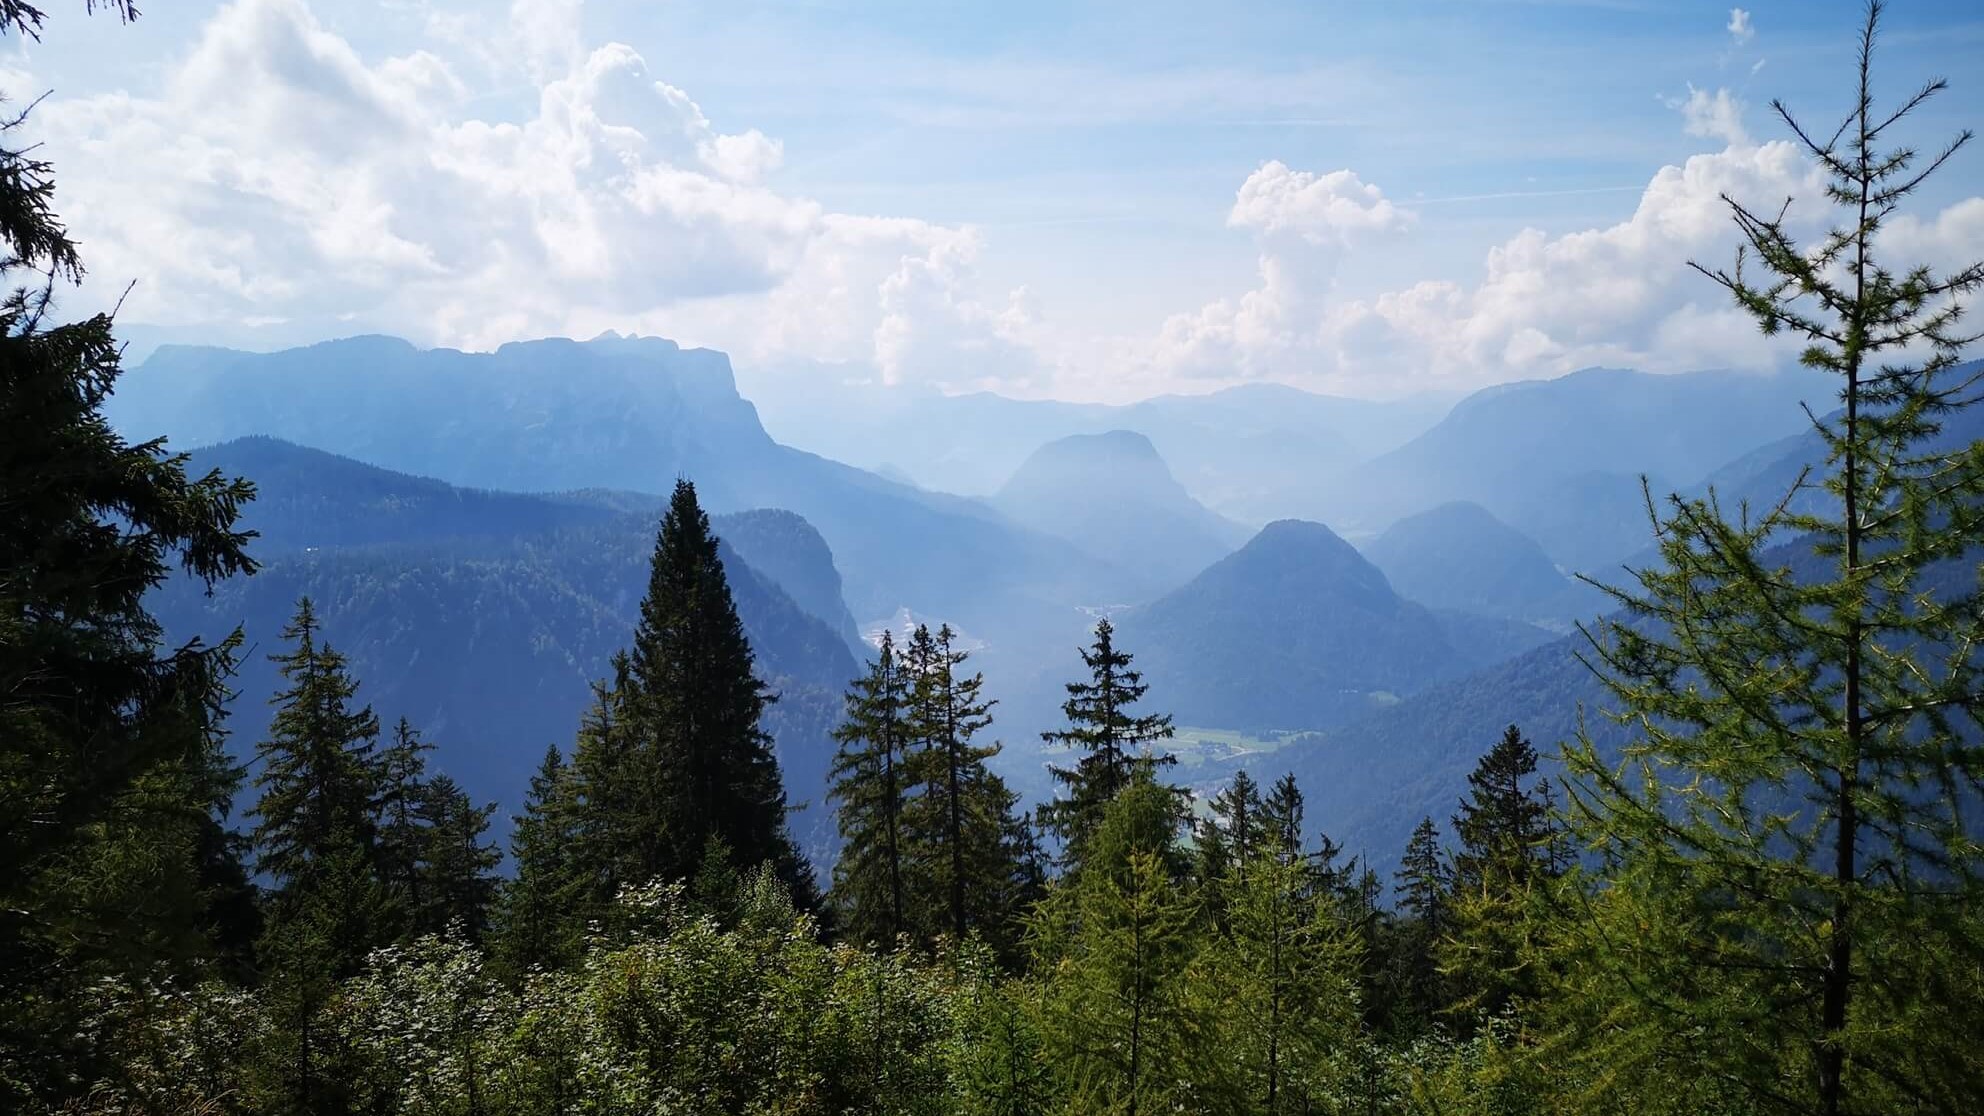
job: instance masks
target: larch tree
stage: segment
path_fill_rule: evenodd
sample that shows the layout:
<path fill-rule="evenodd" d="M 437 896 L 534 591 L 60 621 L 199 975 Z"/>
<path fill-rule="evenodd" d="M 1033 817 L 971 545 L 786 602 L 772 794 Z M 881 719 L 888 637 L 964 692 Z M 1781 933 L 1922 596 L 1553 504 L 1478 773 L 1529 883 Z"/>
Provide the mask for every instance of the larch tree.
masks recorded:
<path fill-rule="evenodd" d="M 1199 947 L 1197 902 L 1185 885 L 1175 838 L 1179 822 L 1175 795 L 1143 766 L 1131 772 L 1128 784 L 1110 802 L 1093 835 L 1091 858 L 1079 876 L 1061 883 L 1038 917 L 1034 936 L 1035 966 L 1043 985 L 1039 1006 L 1044 1049 L 1076 1111 L 1148 1113 L 1205 1109 L 1224 1079 L 1208 1061 L 1217 1057 L 1212 1007 L 1194 994 L 1187 972 Z"/>
<path fill-rule="evenodd" d="M 1964 299 L 1984 284 L 1984 263 L 1944 271 L 1886 260 L 1897 213 L 1970 137 L 1923 155 L 1896 133 L 1945 83 L 1933 80 L 1895 103 L 1877 103 L 1873 70 L 1882 4 L 1867 9 L 1847 110 L 1836 128 L 1809 131 L 1781 104 L 1773 105 L 1805 156 L 1825 175 L 1835 225 L 1806 244 L 1798 209 L 1728 200 L 1743 245 L 1731 269 L 1702 268 L 1768 336 L 1795 339 L 1805 365 L 1837 376 L 1840 409 L 1812 419 L 1826 459 L 1778 504 L 1727 510 L 1713 497 L 1671 499 L 1655 518 L 1662 561 L 1615 595 L 1627 616 L 1593 633 L 1592 655 L 1634 737 L 1617 758 L 1583 738 L 1568 754 L 1578 837 L 1602 862 L 1580 927 L 1581 963 L 1563 996 L 1614 1005 L 1584 1032 L 1582 1048 L 1621 1095 L 1679 1078 L 1710 1080 L 1758 1110 L 1821 1113 L 1984 1110 L 1984 1073 L 1977 1072 L 1976 1036 L 1984 1027 L 1984 905 L 1975 814 L 1984 786 L 1979 540 L 1984 538 L 1984 444 L 1949 436 L 1950 418 L 1976 403 L 1979 367 L 1962 365 Z"/>
<path fill-rule="evenodd" d="M 1333 1053 L 1357 1041 L 1359 1024 L 1358 983 L 1362 961 L 1356 934 L 1337 917 L 1333 898 L 1315 888 L 1308 864 L 1262 847 L 1242 872 L 1237 869 L 1225 894 L 1224 930 L 1213 938 L 1209 967 L 1217 999 L 1225 1006 L 1222 1048 L 1236 1063 L 1250 1111 L 1272 1114 L 1313 1112 L 1328 1084 L 1319 1076 Z"/>

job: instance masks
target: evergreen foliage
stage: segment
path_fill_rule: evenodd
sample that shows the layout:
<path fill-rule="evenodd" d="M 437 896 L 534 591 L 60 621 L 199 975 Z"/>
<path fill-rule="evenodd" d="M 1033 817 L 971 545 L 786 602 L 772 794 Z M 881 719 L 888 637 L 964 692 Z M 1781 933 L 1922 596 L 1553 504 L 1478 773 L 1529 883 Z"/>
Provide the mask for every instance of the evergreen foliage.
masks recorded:
<path fill-rule="evenodd" d="M 832 795 L 838 804 L 837 818 L 844 848 L 834 870 L 831 897 L 843 930 L 858 940 L 890 943 L 908 931 L 902 817 L 911 781 L 904 767 L 911 742 L 910 673 L 896 655 L 892 634 L 885 630 L 875 659 L 864 676 L 856 680 L 846 698 L 847 716 L 834 735 L 840 746 L 834 762 Z"/>
<path fill-rule="evenodd" d="M 238 966 L 241 941 L 255 929 L 234 841 L 222 824 L 240 775 L 221 749 L 222 707 L 237 640 L 168 648 L 143 598 L 177 567 L 205 586 L 255 569 L 235 521 L 253 486 L 214 472 L 196 478 L 158 441 L 129 445 L 100 413 L 123 369 L 108 313 L 60 323 L 52 317 L 57 292 L 82 280 L 82 259 L 55 211 L 53 169 L 20 139 L 27 111 L 0 118 L 0 1108 L 67 1093 L 97 1064 L 76 1023 L 86 986 L 188 969 L 223 952 Z M 30 4 L 8 0 L 0 8 L 0 35 L 38 37 L 45 16 Z M 129 20 L 136 12 L 122 3 L 107 5 Z"/>
<path fill-rule="evenodd" d="M 1842 410 L 1814 424 L 1831 452 L 1817 476 L 1800 481 L 1828 498 L 1726 510 L 1715 498 L 1673 499 L 1656 519 L 1662 561 L 1616 595 L 1628 618 L 1593 633 L 1592 652 L 1636 737 L 1615 766 L 1587 741 L 1569 752 L 1577 836 L 1599 855 L 1568 997 L 1606 1005 L 1582 1049 L 1609 1069 L 1602 1103 L 1623 1107 L 1676 1081 L 1712 1080 L 1755 1110 L 1817 1113 L 1974 1110 L 1984 1105 L 1984 1079 L 1976 1061 L 1984 940 L 1974 815 L 1984 783 L 1984 671 L 1977 543 L 1984 535 L 1984 443 L 1949 448 L 1935 437 L 1953 414 L 1976 403 L 1977 372 L 1958 369 L 1963 300 L 1984 284 L 1984 262 L 1945 273 L 1885 259 L 1883 234 L 1902 204 L 1969 139 L 1968 133 L 1923 159 L 1896 129 L 1945 86 L 1936 80 L 1895 104 L 1876 104 L 1872 72 L 1883 4 L 1869 4 L 1848 111 L 1836 128 L 1811 132 L 1776 104 L 1804 154 L 1825 173 L 1838 224 L 1817 244 L 1797 244 L 1783 211 L 1730 206 L 1745 245 L 1731 270 L 1704 269 L 1767 334 L 1798 338 L 1804 364 L 1837 376 Z M 1799 539 L 1792 562 L 1772 558 L 1766 548 L 1787 536 Z"/>
<path fill-rule="evenodd" d="M 531 778 L 523 814 L 514 818 L 509 849 L 513 876 L 502 894 L 493 953 L 499 971 L 516 981 L 533 970 L 550 970 L 568 967 L 580 956 L 581 930 L 578 918 L 585 883 L 573 865 L 578 851 L 572 807 L 570 771 L 556 745 L 551 745 Z"/>
<path fill-rule="evenodd" d="M 632 644 L 615 685 L 631 754 L 630 769 L 617 772 L 637 814 L 613 836 L 641 850 L 627 882 L 686 879 L 694 873 L 706 844 L 719 840 L 741 866 L 772 863 L 786 884 L 811 897 L 812 882 L 785 829 L 785 796 L 771 742 L 759 720 L 774 698 L 754 673 L 754 658 L 732 600 L 714 536 L 690 481 L 678 481 L 658 532 L 649 584 Z"/>
<path fill-rule="evenodd" d="M 1092 646 L 1080 652 L 1090 679 L 1066 684 L 1067 699 L 1062 706 L 1067 728 L 1042 733 L 1044 743 L 1074 749 L 1080 753 L 1073 767 L 1050 766 L 1051 775 L 1064 793 L 1043 808 L 1044 824 L 1062 840 L 1064 862 L 1073 869 L 1082 863 L 1088 838 L 1100 824 L 1111 800 L 1126 787 L 1139 767 L 1174 763 L 1176 757 L 1152 754 L 1148 745 L 1174 735 L 1170 715 L 1131 713 L 1131 709 L 1148 691 L 1140 672 L 1131 669 L 1133 655 L 1114 646 L 1114 628 L 1106 618 L 1097 622 Z"/>

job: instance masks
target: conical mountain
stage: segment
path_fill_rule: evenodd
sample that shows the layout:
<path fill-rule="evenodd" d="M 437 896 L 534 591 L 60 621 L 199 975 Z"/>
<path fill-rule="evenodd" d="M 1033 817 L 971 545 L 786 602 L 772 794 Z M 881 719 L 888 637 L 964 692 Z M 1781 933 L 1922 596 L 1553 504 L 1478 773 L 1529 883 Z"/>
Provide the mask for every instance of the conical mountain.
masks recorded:
<path fill-rule="evenodd" d="M 995 507 L 1017 523 L 1071 541 L 1084 550 L 1127 571 L 1134 587 L 1166 588 L 1230 552 L 1246 538 L 1246 528 L 1205 508 L 1179 483 L 1147 437 L 1134 431 L 1117 430 L 1104 433 L 1075 435 L 1051 441 L 1034 452 L 991 499 Z"/>
<path fill-rule="evenodd" d="M 1441 620 L 1425 607 L 1398 596 L 1380 570 L 1324 524 L 1285 519 L 1268 525 L 1241 549 L 1211 566 L 1178 590 L 1121 617 L 1121 644 L 1136 654 L 1151 686 L 1151 700 L 1190 725 L 1251 730 L 1305 730 L 1326 726 L 1367 711 L 1465 667 L 1467 658 L 1447 639 Z"/>
<path fill-rule="evenodd" d="M 1430 607 L 1537 622 L 1566 622 L 1595 614 L 1605 606 L 1602 594 L 1562 573 L 1538 543 L 1473 502 L 1455 501 L 1401 520 L 1362 548 L 1366 556 L 1381 570 L 1397 593 Z"/>

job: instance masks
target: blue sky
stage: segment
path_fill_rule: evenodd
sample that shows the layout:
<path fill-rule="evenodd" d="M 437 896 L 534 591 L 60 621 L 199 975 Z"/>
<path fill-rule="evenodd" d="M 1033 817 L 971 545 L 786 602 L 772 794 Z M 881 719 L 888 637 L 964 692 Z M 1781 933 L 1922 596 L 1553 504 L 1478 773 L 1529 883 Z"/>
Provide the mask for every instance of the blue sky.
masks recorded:
<path fill-rule="evenodd" d="M 1780 363 L 1683 266 L 1692 255 L 1721 259 L 1729 247 L 1715 192 L 1772 199 L 1813 185 L 1767 116 L 1774 96 L 1818 119 L 1839 109 L 1860 5 L 1829 2 L 1726 4 L 1458 2 L 1257 4 L 621 3 L 521 0 L 513 6 L 244 0 L 156 8 L 129 27 L 58 11 L 44 40 L 0 53 L 0 90 L 56 92 L 36 118 L 97 277 L 78 306 L 138 281 L 124 314 L 134 336 L 271 346 L 372 329 L 468 348 L 547 333 L 641 330 L 726 348 L 756 377 L 820 376 L 1113 400 L 1264 378 L 1364 396 L 1453 389 L 1607 362 L 1662 369 Z M 1893 90 L 1939 73 L 1957 82 L 1910 134 L 1926 144 L 1984 119 L 1984 10 L 1973 3 L 1896 3 L 1880 59 Z M 1897 234 L 1897 251 L 1984 255 L 1983 152 L 1954 163 Z"/>

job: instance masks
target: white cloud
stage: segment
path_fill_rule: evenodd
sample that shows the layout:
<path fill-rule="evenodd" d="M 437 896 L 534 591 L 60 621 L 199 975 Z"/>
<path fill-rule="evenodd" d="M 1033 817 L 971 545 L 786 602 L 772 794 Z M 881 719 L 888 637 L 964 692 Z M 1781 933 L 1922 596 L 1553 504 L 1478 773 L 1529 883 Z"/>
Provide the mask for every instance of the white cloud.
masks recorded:
<path fill-rule="evenodd" d="M 515 0 L 508 26 L 481 36 L 443 20 L 435 49 L 370 61 L 316 19 L 304 0 L 237 0 L 216 13 L 152 95 L 113 93 L 47 101 L 31 120 L 61 171 L 63 211 L 107 289 L 138 279 L 123 319 L 190 329 L 248 322 L 321 322 L 323 334 L 378 328 L 430 343 L 483 348 L 522 336 L 650 326 L 750 353 L 777 346 L 823 358 L 879 360 L 900 377 L 918 374 L 931 351 L 1005 353 L 1010 309 L 986 310 L 956 285 L 971 282 L 976 233 L 915 220 L 844 216 L 768 185 L 784 159 L 783 144 L 755 129 L 721 132 L 686 92 L 652 76 L 640 54 L 626 44 L 582 47 L 575 0 Z M 504 117 L 478 107 L 509 100 L 521 84 L 532 96 Z"/>
<path fill-rule="evenodd" d="M 1358 234 L 1396 231 L 1409 225 L 1413 216 L 1384 197 L 1379 187 L 1363 182 L 1352 170 L 1344 169 L 1321 175 L 1295 171 L 1279 161 L 1269 161 L 1250 175 L 1241 187 L 1227 221 L 1233 227 L 1254 229 L 1267 234 L 1290 233 L 1314 244 L 1341 243 Z"/>
<path fill-rule="evenodd" d="M 1722 265 L 1735 247 L 1735 233 L 1723 195 L 1765 206 L 1799 198 L 1789 217 L 1796 228 L 1816 234 L 1824 209 L 1820 176 L 1791 143 L 1750 144 L 1734 125 L 1734 100 L 1697 92 L 1697 117 L 1728 146 L 1656 172 L 1630 216 L 1608 227 L 1555 235 L 1528 228 L 1489 250 L 1476 281 L 1428 280 L 1358 299 L 1333 300 L 1326 277 L 1297 266 L 1310 258 L 1270 243 L 1260 258 L 1260 283 L 1251 291 L 1169 319 L 1138 358 L 1150 373 L 1236 379 L 1270 375 L 1319 387 L 1368 392 L 1442 384 L 1465 388 L 1512 378 L 1558 374 L 1595 363 L 1663 370 L 1706 367 L 1769 367 L 1787 359 L 1785 343 L 1764 341 L 1713 285 L 1686 266 L 1691 258 Z M 1952 210 L 1930 226 L 1897 225 L 1895 236 L 1923 240 L 1984 234 L 1984 200 Z M 1391 222 L 1358 220 L 1322 224 L 1333 231 L 1391 226 Z M 1330 205 L 1260 208 L 1264 214 L 1331 212 Z M 1273 226 L 1273 218 L 1234 222 L 1258 229 Z M 1377 194 L 1350 190 L 1375 210 Z"/>
<path fill-rule="evenodd" d="M 1740 8 L 1732 8 L 1726 29 L 1735 45 L 1742 46 L 1748 44 L 1756 37 L 1750 11 Z"/>
<path fill-rule="evenodd" d="M 1690 135 L 1718 140 L 1731 145 L 1748 145 L 1749 138 L 1742 122 L 1744 106 L 1727 88 L 1718 88 L 1713 94 L 1690 85 L 1688 97 L 1674 105 L 1683 113 L 1685 131 Z"/>
<path fill-rule="evenodd" d="M 1170 316 L 1141 360 L 1165 376 L 1251 379 L 1304 372 L 1313 361 L 1314 331 L 1334 287 L 1336 262 L 1344 253 L 1372 237 L 1401 232 L 1411 226 L 1415 216 L 1385 197 L 1382 190 L 1348 169 L 1322 174 L 1294 170 L 1279 161 L 1269 161 L 1250 174 L 1238 190 L 1227 224 L 1254 231 L 1260 253 L 1257 266 L 1260 285 L 1236 299 L 1219 299 L 1194 312 Z"/>

